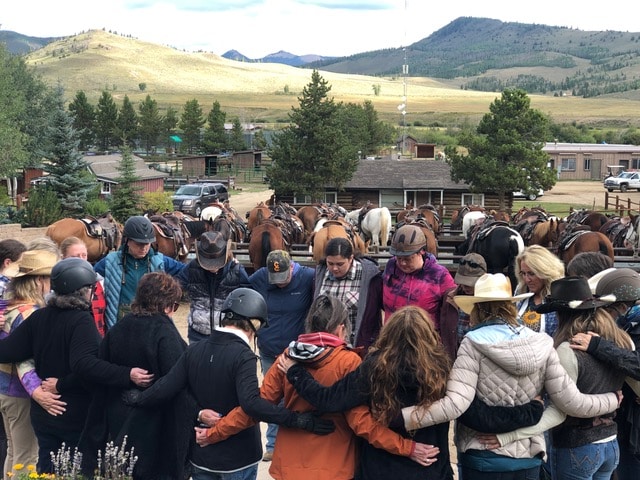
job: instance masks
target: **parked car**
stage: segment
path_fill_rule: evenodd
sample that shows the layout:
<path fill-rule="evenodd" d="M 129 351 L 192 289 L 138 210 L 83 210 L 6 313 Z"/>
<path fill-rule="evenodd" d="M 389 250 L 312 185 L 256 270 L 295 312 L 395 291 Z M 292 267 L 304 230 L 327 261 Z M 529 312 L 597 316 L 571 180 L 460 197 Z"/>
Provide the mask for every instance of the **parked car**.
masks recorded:
<path fill-rule="evenodd" d="M 619 189 L 621 192 L 625 192 L 629 189 L 636 189 L 640 192 L 640 172 L 632 171 L 628 171 L 620 173 L 616 176 L 611 176 L 605 179 L 604 186 L 609 192 L 613 192 L 615 189 Z"/>
<path fill-rule="evenodd" d="M 172 197 L 173 209 L 199 218 L 203 208 L 215 202 L 223 202 L 229 199 L 228 191 L 225 185 L 221 183 L 199 183 L 197 184 L 188 184 L 180 186 Z"/>
<path fill-rule="evenodd" d="M 537 193 L 532 193 L 526 194 L 522 191 L 513 192 L 513 198 L 516 199 L 520 199 L 525 198 L 530 201 L 534 201 L 535 200 L 539 197 L 544 195 L 544 190 L 540 189 L 539 189 Z"/>

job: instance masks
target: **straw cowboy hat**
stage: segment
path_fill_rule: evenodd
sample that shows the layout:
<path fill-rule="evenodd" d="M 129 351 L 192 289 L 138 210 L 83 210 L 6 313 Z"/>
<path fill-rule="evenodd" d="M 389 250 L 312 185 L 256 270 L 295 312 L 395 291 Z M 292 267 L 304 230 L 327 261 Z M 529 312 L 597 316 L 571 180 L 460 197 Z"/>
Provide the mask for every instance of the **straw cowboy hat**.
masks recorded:
<path fill-rule="evenodd" d="M 529 297 L 533 295 L 531 292 L 513 296 L 510 280 L 503 274 L 499 273 L 497 274 L 485 274 L 478 278 L 475 284 L 473 296 L 461 295 L 454 296 L 454 300 L 457 306 L 467 314 L 471 313 L 476 303 L 496 301 L 506 301 L 515 302 Z"/>
<path fill-rule="evenodd" d="M 45 276 L 50 276 L 53 266 L 57 263 L 58 259 L 57 255 L 49 251 L 43 250 L 32 250 L 24 252 L 21 258 L 18 262 L 15 262 L 17 270 L 13 277 L 16 278 L 29 275 L 34 276 L 42 275 Z"/>
<path fill-rule="evenodd" d="M 546 296 L 544 303 L 536 306 L 535 311 L 539 313 L 547 313 L 562 310 L 580 310 L 593 309 L 614 302 L 616 298 L 614 295 L 610 295 L 599 297 L 593 295 L 587 279 L 583 277 L 573 276 L 562 278 L 551 283 L 550 288 L 550 295 Z"/>

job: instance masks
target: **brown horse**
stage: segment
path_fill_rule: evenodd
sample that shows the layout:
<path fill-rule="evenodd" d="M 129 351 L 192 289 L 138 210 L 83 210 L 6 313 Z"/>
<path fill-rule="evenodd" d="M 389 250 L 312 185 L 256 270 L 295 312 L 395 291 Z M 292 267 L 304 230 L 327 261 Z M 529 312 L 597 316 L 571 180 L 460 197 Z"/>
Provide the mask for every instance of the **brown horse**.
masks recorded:
<path fill-rule="evenodd" d="M 272 216 L 272 210 L 264 202 L 260 202 L 258 205 L 248 212 L 247 217 L 247 227 L 250 233 L 250 234 L 256 226 L 260 224 L 265 220 Z"/>
<path fill-rule="evenodd" d="M 529 235 L 518 229 L 521 234 L 526 245 L 540 245 L 549 248 L 556 245 L 559 237 L 559 220 L 553 217 L 548 220 L 535 222 L 531 225 L 532 229 Z"/>
<path fill-rule="evenodd" d="M 266 259 L 269 253 L 273 250 L 289 250 L 289 246 L 286 242 L 281 229 L 276 223 L 267 221 L 256 226 L 251 232 L 249 243 L 249 257 L 254 269 L 266 266 Z"/>
<path fill-rule="evenodd" d="M 336 220 L 328 220 L 323 227 L 312 233 L 309 242 L 310 250 L 312 253 L 313 258 L 316 263 L 320 262 L 324 257 L 324 253 L 326 245 L 331 239 L 339 237 L 348 239 L 352 244 L 354 252 L 365 254 L 367 250 L 365 243 L 359 235 L 351 230 L 351 226 L 340 221 Z"/>
<path fill-rule="evenodd" d="M 566 219 L 568 223 L 588 226 L 591 231 L 598 232 L 600 229 L 609 219 L 606 215 L 600 212 L 581 209 L 581 210 L 572 211 Z"/>
<path fill-rule="evenodd" d="M 221 232 L 225 238 L 236 244 L 244 242 L 247 234 L 246 224 L 237 218 L 234 218 L 232 214 L 224 212 L 211 221 L 208 230 Z"/>
<path fill-rule="evenodd" d="M 606 235 L 600 232 L 596 232 L 587 230 L 577 230 L 572 233 L 562 241 L 558 248 L 557 256 L 567 265 L 575 255 L 579 253 L 592 251 L 593 252 L 600 252 L 608 256 L 614 261 L 614 251 L 612 243 Z"/>
<path fill-rule="evenodd" d="M 430 224 L 426 220 L 425 218 L 418 218 L 420 219 L 410 220 L 409 218 L 407 222 L 403 222 L 397 223 L 395 227 L 396 231 L 400 227 L 404 225 L 413 225 L 417 226 L 421 229 L 424 234 L 426 239 L 426 243 L 425 250 L 430 253 L 437 257 L 438 253 L 438 242 L 437 237 Z"/>
<path fill-rule="evenodd" d="M 87 217 L 82 219 L 64 218 L 51 224 L 44 233 L 59 245 L 67 237 L 74 236 L 83 240 L 87 247 L 88 261 L 92 263 L 96 262 L 105 256 L 111 251 L 119 249 L 122 238 L 122 226 L 108 212 L 99 217 Z"/>

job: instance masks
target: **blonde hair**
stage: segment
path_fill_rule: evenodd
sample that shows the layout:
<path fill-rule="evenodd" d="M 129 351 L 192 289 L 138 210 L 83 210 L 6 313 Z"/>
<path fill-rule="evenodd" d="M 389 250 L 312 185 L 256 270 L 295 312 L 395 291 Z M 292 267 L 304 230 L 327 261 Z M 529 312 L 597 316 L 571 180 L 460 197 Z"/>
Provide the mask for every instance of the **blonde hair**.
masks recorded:
<path fill-rule="evenodd" d="M 64 259 L 67 255 L 68 251 L 72 246 L 77 245 L 83 245 L 87 247 L 86 243 L 81 239 L 77 237 L 73 236 L 69 236 L 64 239 L 60 244 L 59 249 Z"/>
<path fill-rule="evenodd" d="M 475 304 L 470 316 L 470 326 L 475 326 L 491 319 L 499 319 L 510 325 L 518 326 L 516 305 L 510 301 L 491 301 L 489 302 L 480 302 Z"/>
<path fill-rule="evenodd" d="M 550 286 L 552 282 L 565 276 L 565 265 L 560 259 L 546 248 L 539 245 L 530 245 L 523 250 L 516 258 L 516 274 L 518 278 L 518 284 L 516 290 L 517 293 L 526 293 L 528 290 L 521 274 L 520 264 L 524 261 L 534 274 L 543 281 L 544 285 L 541 293 L 543 297 L 550 295 Z"/>
<path fill-rule="evenodd" d="M 416 405 L 426 407 L 444 396 L 451 366 L 451 361 L 427 312 L 419 307 L 410 305 L 402 308 L 393 313 L 383 328 L 369 355 L 374 355 L 369 377 L 371 409 L 373 414 L 381 423 L 386 424 L 398 414 L 402 406 L 398 393 L 400 372 L 412 372 L 415 376 L 415 384 L 417 395 Z"/>
<path fill-rule="evenodd" d="M 576 333 L 585 333 L 592 330 L 603 338 L 611 341 L 621 348 L 630 349 L 633 343 L 630 337 L 625 331 L 618 327 L 613 318 L 604 308 L 597 308 L 595 309 L 576 310 L 566 309 L 558 310 L 558 327 L 554 335 L 554 346 L 557 347 L 562 343 L 571 339 Z"/>

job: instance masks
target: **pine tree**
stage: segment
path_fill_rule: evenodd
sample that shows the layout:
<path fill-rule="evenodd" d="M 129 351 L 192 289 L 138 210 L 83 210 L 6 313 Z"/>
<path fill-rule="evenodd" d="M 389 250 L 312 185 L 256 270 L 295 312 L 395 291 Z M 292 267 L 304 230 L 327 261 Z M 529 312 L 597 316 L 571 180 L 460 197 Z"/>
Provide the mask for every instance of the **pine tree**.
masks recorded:
<path fill-rule="evenodd" d="M 95 135 L 100 149 L 106 151 L 113 145 L 118 144 L 117 130 L 118 108 L 111 94 L 105 90 L 102 94 L 97 104 L 95 124 Z"/>
<path fill-rule="evenodd" d="M 94 133 L 95 111 L 94 106 L 90 104 L 84 91 L 81 90 L 76 93 L 74 100 L 69 104 L 68 109 L 73 118 L 73 126 L 79 133 L 79 150 L 86 151 L 94 144 L 95 138 Z"/>
<path fill-rule="evenodd" d="M 147 155 L 157 143 L 159 136 L 163 129 L 162 118 L 156 101 L 152 99 L 150 95 L 147 95 L 144 101 L 139 104 L 139 133 Z"/>
<path fill-rule="evenodd" d="M 201 130 L 205 123 L 202 110 L 197 99 L 193 99 L 186 102 L 179 125 L 183 132 L 183 141 L 189 153 L 193 153 L 199 150 L 201 145 Z"/>
<path fill-rule="evenodd" d="M 62 90 L 59 86 L 57 93 L 58 102 L 55 109 L 51 113 L 51 118 L 47 128 L 49 149 L 41 154 L 47 160 L 42 168 L 49 173 L 49 186 L 56 194 L 61 204 L 64 214 L 72 217 L 82 215 L 85 204 L 88 196 L 95 185 L 95 181 L 88 170 L 88 166 L 78 148 L 79 142 L 77 131 L 72 127 L 72 119 L 65 109 Z"/>
<path fill-rule="evenodd" d="M 220 105 L 218 101 L 214 101 L 212 108 L 207 117 L 207 127 L 204 134 L 204 146 L 207 153 L 219 153 L 227 149 L 228 137 L 225 129 L 226 113 L 220 109 Z"/>
<path fill-rule="evenodd" d="M 141 179 L 135 175 L 135 163 L 130 148 L 123 145 L 122 152 L 122 158 L 117 168 L 119 175 L 116 179 L 117 185 L 114 189 L 112 196 L 111 209 L 112 214 L 119 222 L 124 223 L 129 217 L 140 214 L 142 199 L 140 192 L 143 189 L 135 183 Z"/>
<path fill-rule="evenodd" d="M 132 104 L 127 95 L 124 96 L 124 97 L 122 106 L 118 114 L 117 123 L 117 132 L 119 137 L 126 140 L 127 144 L 133 147 L 138 136 L 138 117 Z"/>
<path fill-rule="evenodd" d="M 242 151 L 247 149 L 244 137 L 244 131 L 240 120 L 237 116 L 233 122 L 231 134 L 229 141 L 230 143 L 230 147 L 232 151 Z"/>
<path fill-rule="evenodd" d="M 357 167 L 358 160 L 357 155 L 358 147 L 347 139 L 340 122 L 339 107 L 328 95 L 331 88 L 315 69 L 312 74 L 311 82 L 305 87 L 299 100 L 300 104 L 298 108 L 294 107 L 289 115 L 292 126 L 286 128 L 275 136 L 269 153 L 274 163 L 267 170 L 271 188 L 275 189 L 278 194 L 293 194 L 310 195 L 313 201 L 319 199 L 324 187 L 330 185 L 339 190 L 351 178 Z"/>

